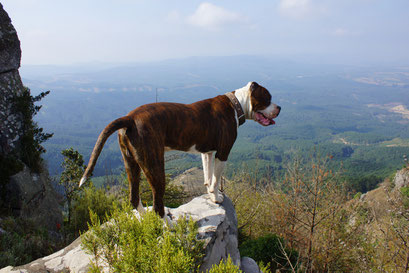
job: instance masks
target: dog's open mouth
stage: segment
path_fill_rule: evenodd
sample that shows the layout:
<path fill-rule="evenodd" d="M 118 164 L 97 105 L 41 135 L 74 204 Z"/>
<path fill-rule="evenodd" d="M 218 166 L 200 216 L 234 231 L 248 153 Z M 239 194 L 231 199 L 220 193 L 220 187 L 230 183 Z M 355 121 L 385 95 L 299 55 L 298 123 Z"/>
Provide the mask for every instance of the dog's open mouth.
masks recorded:
<path fill-rule="evenodd" d="M 264 126 L 273 125 L 275 124 L 275 122 L 272 118 L 270 119 L 266 117 L 266 116 L 259 112 L 256 112 L 255 115 L 255 120 L 259 123 Z"/>

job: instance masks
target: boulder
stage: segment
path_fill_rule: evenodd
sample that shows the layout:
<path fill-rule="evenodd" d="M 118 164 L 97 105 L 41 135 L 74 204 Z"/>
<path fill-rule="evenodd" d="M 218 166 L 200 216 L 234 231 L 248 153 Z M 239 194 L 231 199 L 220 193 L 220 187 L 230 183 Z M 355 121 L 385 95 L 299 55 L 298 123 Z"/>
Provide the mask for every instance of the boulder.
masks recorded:
<path fill-rule="evenodd" d="M 218 264 L 221 259 L 227 259 L 229 254 L 234 264 L 240 265 L 240 254 L 238 248 L 238 226 L 236 213 L 233 204 L 230 199 L 225 196 L 223 203 L 219 205 L 212 202 L 206 193 L 204 195 L 195 198 L 190 202 L 175 209 L 170 209 L 172 220 L 183 216 L 188 215 L 198 223 L 199 238 L 204 240 L 206 248 L 204 258 L 200 268 L 200 270 L 204 272 L 214 264 Z"/>
<path fill-rule="evenodd" d="M 406 168 L 403 169 L 398 171 L 395 176 L 394 179 L 395 189 L 399 190 L 400 188 L 409 186 L 409 170 Z"/>
<path fill-rule="evenodd" d="M 240 269 L 245 273 L 259 273 L 261 272 L 258 265 L 257 264 L 252 258 L 247 257 L 243 257 L 241 260 L 241 265 Z"/>
<path fill-rule="evenodd" d="M 62 196 L 59 196 L 52 187 L 50 181 L 48 174 L 44 172 L 40 174 L 31 173 L 29 168 L 25 167 L 22 171 L 10 177 L 10 181 L 6 186 L 6 198 L 5 202 L 8 206 L 15 216 L 32 220 L 34 224 L 40 227 L 43 227 L 50 231 L 56 231 L 58 225 L 62 225 L 63 222 L 62 209 L 60 204 L 62 200 Z"/>
<path fill-rule="evenodd" d="M 199 229 L 199 238 L 205 242 L 205 255 L 200 268 L 200 272 L 204 272 L 214 264 L 218 264 L 221 259 L 225 259 L 229 256 L 236 265 L 240 266 L 240 254 L 238 248 L 238 240 L 237 217 L 231 200 L 226 196 L 222 204 L 214 204 L 209 198 L 207 194 L 195 198 L 190 202 L 174 209 L 166 209 L 172 221 L 182 216 L 187 216 L 197 221 Z M 90 261 L 93 257 L 85 252 L 81 247 L 81 239 L 79 238 L 65 248 L 51 255 L 36 260 L 28 264 L 14 268 L 8 267 L 1 269 L 0 273 L 11 272 L 86 272 L 89 266 Z"/>

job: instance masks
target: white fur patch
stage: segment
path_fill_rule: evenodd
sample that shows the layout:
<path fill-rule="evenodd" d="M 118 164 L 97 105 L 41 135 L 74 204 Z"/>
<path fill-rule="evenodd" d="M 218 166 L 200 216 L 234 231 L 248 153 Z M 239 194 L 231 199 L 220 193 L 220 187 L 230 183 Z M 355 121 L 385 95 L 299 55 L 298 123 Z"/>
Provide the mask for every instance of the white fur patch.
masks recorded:
<path fill-rule="evenodd" d="M 214 166 L 214 170 L 211 184 L 209 188 L 208 189 L 208 193 L 210 197 L 211 200 L 216 203 L 222 203 L 224 198 L 223 194 L 219 194 L 219 186 L 221 178 L 221 176 L 226 164 L 226 161 L 220 161 L 220 160 L 216 158 L 215 161 Z"/>
<path fill-rule="evenodd" d="M 247 85 L 239 89 L 236 89 L 235 91 L 235 95 L 239 102 L 242 108 L 245 115 L 246 119 L 252 119 L 252 108 L 250 98 L 251 93 L 250 91 L 250 87 L 252 83 L 253 82 L 249 82 Z"/>
<path fill-rule="evenodd" d="M 205 184 L 208 188 L 211 184 L 211 179 L 213 175 L 214 165 L 213 151 L 209 153 L 202 153 L 202 161 L 204 176 L 204 186 Z"/>
<path fill-rule="evenodd" d="M 273 117 L 275 112 L 278 112 L 277 105 L 273 103 L 271 103 L 268 107 L 262 110 L 258 111 L 259 112 L 263 114 L 265 116 L 269 118 L 272 118 Z"/>

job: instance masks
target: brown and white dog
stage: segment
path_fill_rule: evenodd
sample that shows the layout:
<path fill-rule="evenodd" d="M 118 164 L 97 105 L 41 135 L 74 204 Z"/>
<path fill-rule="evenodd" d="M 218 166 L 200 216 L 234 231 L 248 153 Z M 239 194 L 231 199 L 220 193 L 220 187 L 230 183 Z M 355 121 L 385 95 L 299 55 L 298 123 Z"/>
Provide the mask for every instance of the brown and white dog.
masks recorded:
<path fill-rule="evenodd" d="M 164 215 L 164 205 L 163 200 L 165 188 L 164 153 L 169 150 L 177 150 L 201 153 L 204 173 L 204 183 L 212 201 L 220 204 L 223 200 L 223 195 L 219 193 L 218 188 L 221 176 L 232 147 L 236 139 L 238 127 L 247 119 L 252 119 L 264 126 L 275 124 L 274 120 L 280 113 L 280 107 L 271 102 L 271 96 L 267 89 L 254 82 L 250 82 L 244 87 L 223 95 L 189 104 L 169 103 L 154 103 L 141 106 L 135 109 L 125 116 L 117 119 L 110 123 L 100 134 L 92 153 L 86 170 L 80 182 L 80 187 L 91 174 L 102 149 L 106 141 L 111 134 L 118 130 L 119 144 L 128 178 L 131 204 L 141 212 L 145 211 L 140 201 L 139 190 L 140 175 L 142 169 L 152 189 L 153 197 L 153 208 L 162 218 Z"/>

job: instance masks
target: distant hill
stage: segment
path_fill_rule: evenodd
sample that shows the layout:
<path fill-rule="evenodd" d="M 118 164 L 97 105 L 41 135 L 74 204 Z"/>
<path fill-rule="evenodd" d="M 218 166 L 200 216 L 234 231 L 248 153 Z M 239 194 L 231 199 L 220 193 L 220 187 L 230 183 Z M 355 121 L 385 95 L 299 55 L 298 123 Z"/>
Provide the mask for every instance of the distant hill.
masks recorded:
<path fill-rule="evenodd" d="M 409 107 L 407 68 L 375 67 L 359 67 L 328 65 L 314 65 L 269 57 L 255 56 L 233 56 L 229 57 L 198 57 L 149 63 L 106 65 L 81 65 L 69 67 L 24 67 L 21 71 L 25 83 L 35 92 L 51 90 L 51 94 L 42 101 L 43 108 L 38 119 L 39 125 L 54 133 L 54 137 L 44 145 L 48 151 L 45 156 L 51 173 L 58 174 L 61 159 L 60 150 L 73 146 L 88 158 L 100 131 L 112 120 L 143 104 L 157 101 L 169 101 L 187 103 L 215 96 L 243 86 L 249 81 L 256 81 L 268 88 L 273 96 L 273 100 L 282 106 L 282 112 L 274 127 L 264 128 L 251 121 L 246 122 L 239 131 L 239 136 L 228 162 L 227 177 L 244 165 L 257 169 L 258 175 L 281 175 L 287 161 L 297 154 L 307 158 L 316 147 L 322 154 L 331 155 L 336 163 L 343 162 L 347 176 L 375 175 L 385 177 L 402 165 L 402 156 L 409 153 L 409 120 L 401 110 Z M 121 158 L 115 136 L 110 138 L 96 166 L 95 174 L 100 176 L 112 171 L 119 172 L 122 167 Z M 168 172 L 178 174 L 192 167 L 200 166 L 200 157 L 189 155 L 167 163 Z M 387 80 L 395 84 L 386 84 Z"/>

